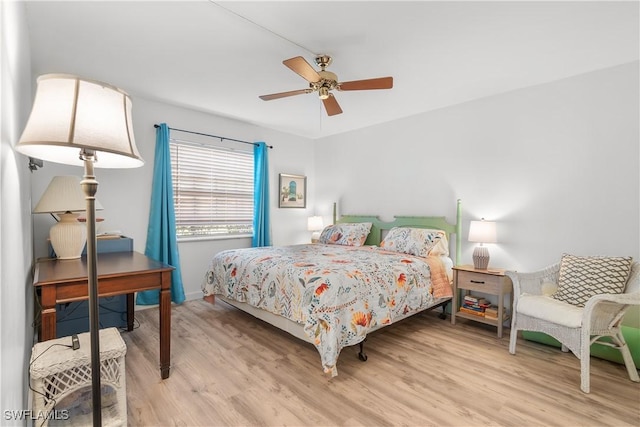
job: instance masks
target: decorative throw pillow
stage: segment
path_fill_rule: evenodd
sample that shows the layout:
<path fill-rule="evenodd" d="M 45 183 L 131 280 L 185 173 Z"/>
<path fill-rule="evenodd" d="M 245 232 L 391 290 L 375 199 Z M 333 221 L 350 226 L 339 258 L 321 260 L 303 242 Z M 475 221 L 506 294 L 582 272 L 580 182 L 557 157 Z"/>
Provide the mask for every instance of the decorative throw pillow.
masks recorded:
<path fill-rule="evenodd" d="M 388 233 L 380 245 L 380 247 L 391 251 L 400 252 L 422 257 L 443 255 L 448 256 L 448 243 L 446 233 L 441 230 L 404 227 L 393 227 Z"/>
<path fill-rule="evenodd" d="M 551 296 L 557 300 L 581 307 L 595 294 L 618 294 L 624 291 L 631 269 L 632 257 L 586 257 L 563 254 L 560 267 L 558 285 L 558 291 Z"/>
<path fill-rule="evenodd" d="M 349 223 L 337 224 L 325 227 L 320 236 L 318 241 L 319 243 L 352 246 L 362 246 L 370 232 L 372 224 L 370 221 L 366 223 Z"/>

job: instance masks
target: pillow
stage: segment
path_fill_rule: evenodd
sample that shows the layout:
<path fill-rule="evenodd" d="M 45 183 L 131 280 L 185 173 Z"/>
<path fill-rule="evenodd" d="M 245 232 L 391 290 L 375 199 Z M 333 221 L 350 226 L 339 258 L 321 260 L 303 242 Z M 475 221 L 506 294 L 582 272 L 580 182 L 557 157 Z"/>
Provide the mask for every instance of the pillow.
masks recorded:
<path fill-rule="evenodd" d="M 558 285 L 558 290 L 551 298 L 581 307 L 595 294 L 618 294 L 624 291 L 631 269 L 632 257 L 585 257 L 563 254 L 560 267 Z"/>
<path fill-rule="evenodd" d="M 446 233 L 442 230 L 404 227 L 395 227 L 390 230 L 379 246 L 387 250 L 415 255 L 420 257 L 449 255 L 448 244 Z"/>
<path fill-rule="evenodd" d="M 319 243 L 352 246 L 362 246 L 370 232 L 372 224 L 370 221 L 366 223 L 347 223 L 331 225 L 324 228 L 318 240 Z"/>
<path fill-rule="evenodd" d="M 543 282 L 541 286 L 541 291 L 543 296 L 552 296 L 557 291 L 558 287 L 559 286 L 555 283 L 549 282 Z"/>

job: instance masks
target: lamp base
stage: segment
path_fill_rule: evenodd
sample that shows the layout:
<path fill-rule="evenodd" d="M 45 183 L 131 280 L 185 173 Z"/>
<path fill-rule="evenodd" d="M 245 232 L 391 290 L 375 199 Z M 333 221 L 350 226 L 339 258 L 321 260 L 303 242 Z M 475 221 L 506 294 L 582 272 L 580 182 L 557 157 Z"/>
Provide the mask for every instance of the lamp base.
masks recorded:
<path fill-rule="evenodd" d="M 57 215 L 61 218 L 58 223 L 51 227 L 50 232 L 50 238 L 51 244 L 56 254 L 58 259 L 75 259 L 80 258 L 86 242 L 86 238 L 87 234 L 85 225 L 77 221 L 79 214 L 75 213 L 63 213 Z"/>
<path fill-rule="evenodd" d="M 476 269 L 487 270 L 489 261 L 490 258 L 488 248 L 483 246 L 477 246 L 474 250 L 473 254 L 473 258 L 474 268 Z"/>
<path fill-rule="evenodd" d="M 316 232 L 312 232 L 311 237 L 311 242 L 313 243 L 317 243 L 320 237 L 321 233 L 320 231 L 314 231 Z"/>

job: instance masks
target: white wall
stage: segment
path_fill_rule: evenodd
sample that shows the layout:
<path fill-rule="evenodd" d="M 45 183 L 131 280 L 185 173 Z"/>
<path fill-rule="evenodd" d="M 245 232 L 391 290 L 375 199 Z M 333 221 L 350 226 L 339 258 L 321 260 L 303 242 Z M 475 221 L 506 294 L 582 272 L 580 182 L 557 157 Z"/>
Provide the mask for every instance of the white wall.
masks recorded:
<path fill-rule="evenodd" d="M 396 215 L 444 215 L 451 221 L 455 221 L 455 200 L 463 200 L 463 263 L 470 263 L 473 245 L 465 241 L 470 220 L 482 217 L 498 221 L 498 244 L 490 246 L 493 266 L 528 271 L 556 262 L 562 253 L 639 256 L 639 192 L 638 62 L 458 105 L 314 142 L 230 119 L 134 97 L 134 127 L 138 146 L 147 163 L 143 168 L 131 170 L 98 170 L 99 189 L 97 196 L 106 209 L 99 214 L 107 218 L 102 229 L 117 229 L 134 238 L 136 250 L 144 252 L 155 140 L 154 123 L 165 122 L 174 127 L 247 140 L 263 140 L 275 147 L 270 153 L 271 202 L 274 243 L 278 245 L 307 242 L 306 218 L 316 212 L 330 222 L 333 202 L 337 201 L 341 213 L 380 215 L 384 220 Z M 224 249 L 250 246 L 249 239 L 180 243 L 180 253 L 187 298 L 200 298 L 200 279 L 212 254 Z M 276 201 L 277 181 L 279 172 L 308 175 L 308 209 L 278 209 Z M 33 200 L 37 201 L 53 175 L 82 173 L 81 169 L 49 164 L 33 175 Z M 44 214 L 34 216 L 36 255 L 46 255 L 45 239 L 52 220 Z"/>
<path fill-rule="evenodd" d="M 499 243 L 489 245 L 492 266 L 531 272 L 559 261 L 561 254 L 628 256 L 640 261 L 640 196 L 639 65 L 635 62 L 628 64 L 486 98 L 353 132 L 324 139 L 315 145 L 317 187 L 315 203 L 327 218 L 333 201 L 339 201 L 339 212 L 346 214 L 374 214 L 390 220 L 393 215 L 442 215 L 455 222 L 455 200 L 463 199 L 462 264 L 470 264 L 474 245 L 466 241 L 470 220 L 484 218 L 497 221 Z M 640 309 L 627 313 L 625 323 L 640 327 Z"/>
<path fill-rule="evenodd" d="M 331 202 L 338 200 L 342 214 L 377 214 L 389 218 L 393 215 L 446 215 L 449 220 L 455 221 L 455 199 L 463 199 L 463 263 L 471 263 L 472 244 L 466 242 L 469 220 L 484 218 L 498 221 L 498 244 L 490 245 L 491 266 L 530 271 L 558 261 L 563 252 L 584 255 L 622 255 L 640 258 L 639 203 L 639 105 L 638 62 L 633 63 L 477 100 L 319 141 L 315 147 L 317 190 L 316 204 L 328 215 Z"/>
<path fill-rule="evenodd" d="M 31 326 L 33 319 L 33 301 L 31 281 L 32 241 L 30 191 L 30 179 L 26 157 L 12 151 L 19 138 L 31 107 L 31 88 L 29 47 L 24 4 L 12 2 L 0 2 L 1 101 L 0 186 L 0 406 L 3 425 L 24 425 L 25 421 L 6 416 L 5 411 L 28 410 L 28 366 L 34 334 Z"/>
<path fill-rule="evenodd" d="M 309 197 L 313 200 L 313 188 L 315 180 L 312 155 L 313 149 L 312 141 L 234 120 L 136 97 L 132 93 L 134 131 L 138 148 L 146 163 L 143 168 L 114 170 L 104 169 L 95 169 L 99 187 L 96 196 L 105 209 L 97 214 L 106 219 L 101 225 L 101 231 L 117 230 L 134 239 L 134 250 L 141 252 L 145 250 L 155 146 L 155 130 L 153 125 L 164 122 L 174 128 L 183 129 L 248 141 L 263 141 L 275 147 L 269 152 L 270 170 L 271 214 L 273 234 L 273 243 L 277 245 L 307 242 L 310 234 L 306 231 L 306 218 L 313 214 L 313 205 L 309 203 L 307 209 L 277 209 L 277 199 L 278 173 L 287 173 L 307 175 L 309 184 Z M 184 287 L 188 299 L 202 298 L 200 284 L 210 258 L 220 250 L 251 246 L 251 239 L 230 239 L 180 243 L 179 247 Z M 33 174 L 33 204 L 37 203 L 53 176 L 71 174 L 82 175 L 82 168 L 55 164 L 46 162 L 44 168 Z M 38 257 L 47 255 L 46 237 L 54 221 L 49 215 L 34 215 L 34 229 L 36 253 Z M 181 133 L 173 133 L 181 138 L 197 138 Z"/>

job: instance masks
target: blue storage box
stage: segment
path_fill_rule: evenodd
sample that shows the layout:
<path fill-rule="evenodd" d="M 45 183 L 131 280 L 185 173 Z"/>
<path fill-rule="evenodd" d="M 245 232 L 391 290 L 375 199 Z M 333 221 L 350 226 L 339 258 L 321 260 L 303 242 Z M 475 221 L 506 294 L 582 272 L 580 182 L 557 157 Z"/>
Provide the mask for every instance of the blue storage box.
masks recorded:
<path fill-rule="evenodd" d="M 97 242 L 97 253 L 124 252 L 129 252 L 133 251 L 133 239 L 125 236 L 119 236 L 117 237 L 109 236 L 107 237 L 98 237 Z M 49 258 L 56 258 L 56 254 L 50 242 L 49 243 Z M 83 250 L 82 255 L 86 255 L 86 244 Z"/>
<path fill-rule="evenodd" d="M 56 338 L 68 336 L 85 332 L 89 332 L 88 301 L 84 301 L 65 303 L 56 305 Z M 99 298 L 99 324 L 101 329 L 111 327 L 122 329 L 127 328 L 127 314 L 126 295 L 116 295 L 118 296 L 103 297 Z"/>

